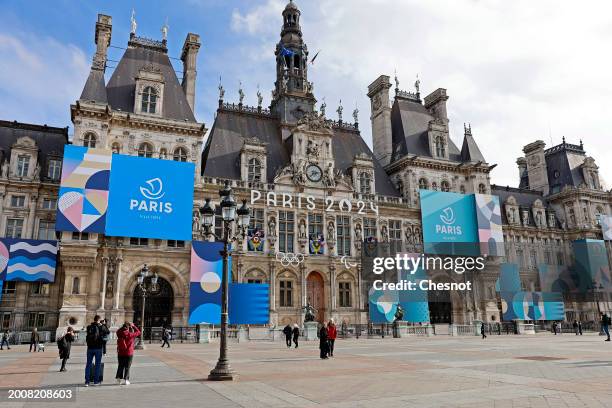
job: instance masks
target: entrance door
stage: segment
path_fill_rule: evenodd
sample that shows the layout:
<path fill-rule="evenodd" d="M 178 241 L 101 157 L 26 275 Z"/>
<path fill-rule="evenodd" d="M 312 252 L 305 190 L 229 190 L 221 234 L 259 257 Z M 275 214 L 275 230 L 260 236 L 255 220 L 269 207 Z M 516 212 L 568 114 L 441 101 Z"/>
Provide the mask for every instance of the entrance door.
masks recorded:
<path fill-rule="evenodd" d="M 449 291 L 430 291 L 428 293 L 429 306 L 430 320 L 431 324 L 452 324 L 452 305 Z"/>
<path fill-rule="evenodd" d="M 174 303 L 172 286 L 164 279 L 159 277 L 156 285 L 151 288 L 150 278 L 147 278 L 145 286 L 153 290 L 146 292 L 145 317 L 144 321 L 145 333 L 145 337 L 150 336 L 150 327 L 161 327 L 172 324 L 172 311 Z M 139 286 L 137 286 L 133 295 L 134 317 L 134 322 L 140 325 L 142 306 L 142 294 Z"/>
<path fill-rule="evenodd" d="M 325 315 L 324 280 L 320 273 L 316 272 L 311 272 L 307 278 L 307 289 L 306 294 L 307 302 L 318 311 L 315 312 L 316 320 L 320 322 L 323 322 Z"/>

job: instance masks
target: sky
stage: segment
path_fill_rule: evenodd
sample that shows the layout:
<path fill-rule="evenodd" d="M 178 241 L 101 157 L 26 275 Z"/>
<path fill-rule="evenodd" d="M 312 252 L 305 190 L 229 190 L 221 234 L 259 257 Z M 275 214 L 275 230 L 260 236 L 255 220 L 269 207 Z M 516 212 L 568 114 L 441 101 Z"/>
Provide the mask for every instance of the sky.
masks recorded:
<path fill-rule="evenodd" d="M 588 155 L 593 156 L 609 189 L 612 182 L 612 149 L 609 121 L 612 117 L 609 98 L 612 94 L 612 5 L 609 1 L 507 0 L 295 0 L 302 12 L 301 27 L 311 55 L 320 50 L 316 62 L 308 68 L 318 102 L 325 98 L 328 118 L 336 118 L 335 110 L 342 100 L 345 122 L 357 106 L 363 139 L 371 146 L 367 86 L 381 74 L 398 77 L 401 89 L 412 91 L 417 74 L 420 80 L 422 97 L 438 88 L 447 88 L 451 138 L 460 148 L 464 123 L 470 123 L 473 134 L 487 161 L 498 166 L 492 171 L 492 184 L 516 186 L 518 182 L 516 158 L 521 156 L 523 145 L 542 139 L 548 147 L 561 143 L 563 135 L 569 144 L 583 142 Z M 109 50 L 107 80 L 126 47 L 129 35 L 131 9 L 135 9 L 138 35 L 161 40 L 161 28 L 167 18 L 169 27 L 168 44 L 170 57 L 178 58 L 187 32 L 199 33 L 202 44 L 197 63 L 196 118 L 211 128 L 217 104 L 219 77 L 226 90 L 225 101 L 237 101 L 240 82 L 244 88 L 246 104 L 257 105 L 256 92 L 259 85 L 267 107 L 275 75 L 274 45 L 278 42 L 285 0 L 264 0 L 84 1 L 56 0 L 52 2 L 0 0 L 0 119 L 72 128 L 69 105 L 79 98 L 95 52 L 94 29 L 98 12 L 113 16 L 112 46 Z M 182 71 L 181 61 L 174 59 L 175 70 Z"/>

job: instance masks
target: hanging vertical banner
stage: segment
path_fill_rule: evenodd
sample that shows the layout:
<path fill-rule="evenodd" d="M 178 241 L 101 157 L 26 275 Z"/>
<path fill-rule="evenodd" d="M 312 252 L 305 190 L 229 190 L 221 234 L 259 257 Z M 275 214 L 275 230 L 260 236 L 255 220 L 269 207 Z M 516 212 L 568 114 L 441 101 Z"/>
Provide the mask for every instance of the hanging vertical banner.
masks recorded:
<path fill-rule="evenodd" d="M 64 231 L 104 233 L 105 229 L 109 194 L 109 180 L 112 155 L 111 151 L 71 145 L 65 145 L 57 209 L 56 230 Z"/>
<path fill-rule="evenodd" d="M 602 215 L 601 218 L 600 222 L 602 230 L 603 238 L 606 241 L 612 241 L 612 216 L 606 215 Z"/>
<path fill-rule="evenodd" d="M 222 257 L 220 253 L 223 249 L 223 244 L 219 242 L 210 242 L 192 241 L 190 283 L 190 287 L 189 324 L 219 324 L 220 320 L 222 296 L 222 280 L 223 266 Z M 231 282 L 231 257 L 228 258 L 228 278 Z"/>
<path fill-rule="evenodd" d="M 58 250 L 57 241 L 45 240 L 30 240 L 6 238 L 0 239 L 0 280 L 11 281 L 38 282 L 53 283 L 55 279 L 57 251 Z"/>
<path fill-rule="evenodd" d="M 605 241 L 601 240 L 588 239 L 574 240 L 572 244 L 574 250 L 576 278 L 578 289 L 581 293 L 589 293 L 592 289 L 593 281 L 600 289 L 608 291 L 612 290 L 612 283 Z"/>
<path fill-rule="evenodd" d="M 476 216 L 478 228 L 478 236 L 480 244 L 480 254 L 488 256 L 503 256 L 505 252 L 504 244 L 504 240 L 502 228 L 501 209 L 498 196 L 479 194 L 474 194 L 475 202 Z"/>

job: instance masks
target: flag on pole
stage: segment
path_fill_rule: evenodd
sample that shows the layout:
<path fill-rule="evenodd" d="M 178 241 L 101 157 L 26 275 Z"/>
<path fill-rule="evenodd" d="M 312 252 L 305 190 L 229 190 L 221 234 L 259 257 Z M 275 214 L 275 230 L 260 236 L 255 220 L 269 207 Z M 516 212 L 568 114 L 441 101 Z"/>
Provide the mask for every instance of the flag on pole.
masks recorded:
<path fill-rule="evenodd" d="M 288 49 L 283 46 L 281 46 L 281 50 L 280 54 L 283 56 L 292 56 L 296 53 Z"/>

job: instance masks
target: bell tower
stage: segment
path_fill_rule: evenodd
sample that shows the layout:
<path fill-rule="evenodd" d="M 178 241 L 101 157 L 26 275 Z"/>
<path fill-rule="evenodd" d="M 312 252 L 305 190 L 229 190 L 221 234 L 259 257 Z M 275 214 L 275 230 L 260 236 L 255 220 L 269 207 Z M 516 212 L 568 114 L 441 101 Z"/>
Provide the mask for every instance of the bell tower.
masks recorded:
<path fill-rule="evenodd" d="M 313 112 L 316 100 L 313 94 L 313 84 L 307 81 L 308 49 L 303 40 L 300 24 L 300 17 L 301 13 L 296 4 L 291 0 L 282 12 L 283 20 L 283 26 L 280 34 L 281 38 L 275 48 L 276 66 L 276 78 L 271 107 L 272 111 L 276 113 L 280 119 L 282 124 L 294 124 L 307 113 Z"/>

